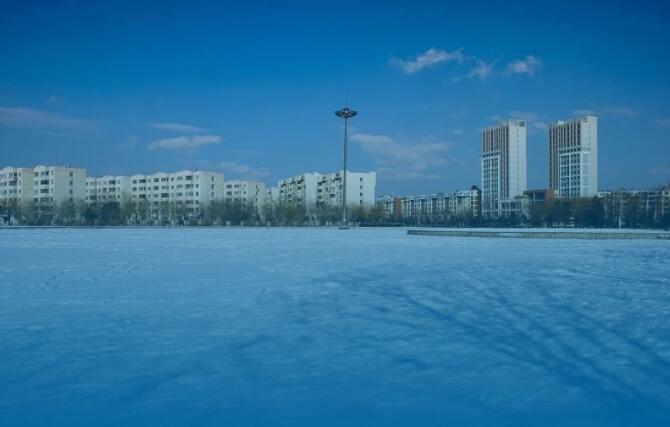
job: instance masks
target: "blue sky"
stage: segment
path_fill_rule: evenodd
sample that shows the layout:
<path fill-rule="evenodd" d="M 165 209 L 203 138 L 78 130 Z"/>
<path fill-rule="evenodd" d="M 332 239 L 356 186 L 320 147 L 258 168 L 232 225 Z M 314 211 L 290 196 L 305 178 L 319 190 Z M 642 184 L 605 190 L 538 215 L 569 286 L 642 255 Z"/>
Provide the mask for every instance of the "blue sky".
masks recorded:
<path fill-rule="evenodd" d="M 352 122 L 351 170 L 378 170 L 378 193 L 406 194 L 460 189 L 479 183 L 479 131 L 504 117 L 528 120 L 529 187 L 547 187 L 547 123 L 589 112 L 599 116 L 600 188 L 642 188 L 670 182 L 670 49 L 670 6 L 664 2 L 608 3 L 582 1 L 478 2 L 456 5 L 445 2 L 282 2 L 178 2 L 0 1 L 0 165 L 71 164 L 86 167 L 90 175 L 123 174 L 196 168 L 222 170 L 228 178 L 252 178 L 274 183 L 277 179 L 304 171 L 333 171 L 341 168 L 341 124 L 332 112 L 346 101 L 360 113 Z"/>

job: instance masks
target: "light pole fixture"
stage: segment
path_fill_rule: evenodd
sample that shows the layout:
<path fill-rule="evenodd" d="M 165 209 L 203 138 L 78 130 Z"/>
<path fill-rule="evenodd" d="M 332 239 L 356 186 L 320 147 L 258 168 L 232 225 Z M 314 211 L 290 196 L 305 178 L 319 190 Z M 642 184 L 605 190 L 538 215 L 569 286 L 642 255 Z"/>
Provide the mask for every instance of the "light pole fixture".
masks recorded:
<path fill-rule="evenodd" d="M 348 119 L 357 115 L 356 111 L 352 110 L 345 106 L 343 109 L 335 112 L 336 116 L 344 119 L 344 143 L 343 166 L 342 208 L 342 227 L 347 227 L 347 197 L 346 199 L 347 191 L 347 154 L 348 132 Z"/>

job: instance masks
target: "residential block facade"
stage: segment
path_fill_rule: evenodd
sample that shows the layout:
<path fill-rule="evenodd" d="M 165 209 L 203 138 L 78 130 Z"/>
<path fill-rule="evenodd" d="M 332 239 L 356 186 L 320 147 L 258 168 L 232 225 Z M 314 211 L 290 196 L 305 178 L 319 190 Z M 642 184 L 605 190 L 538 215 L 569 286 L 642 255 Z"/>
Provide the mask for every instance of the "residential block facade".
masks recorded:
<path fill-rule="evenodd" d="M 501 213 L 502 202 L 523 194 L 527 187 L 526 131 L 526 123 L 521 120 L 507 120 L 496 126 L 487 128 L 482 132 L 481 141 L 481 169 L 482 215 L 486 218 L 497 218 Z"/>
<path fill-rule="evenodd" d="M 129 200 L 138 204 L 143 203 L 147 204 L 153 209 L 158 209 L 169 204 L 183 205 L 187 210 L 193 210 L 214 200 L 223 199 L 223 187 L 224 177 L 222 173 L 193 170 L 183 170 L 175 173 L 166 173 L 160 172 L 148 175 L 138 174 L 129 177 L 130 184 Z"/>
<path fill-rule="evenodd" d="M 86 180 L 86 203 L 89 205 L 103 204 L 107 202 L 114 201 L 121 203 L 128 201 L 130 197 L 130 177 L 124 176 L 111 176 L 107 175 L 99 178 L 89 177 Z"/>
<path fill-rule="evenodd" d="M 34 171 L 32 168 L 25 168 L 5 167 L 0 170 L 0 202 L 12 204 L 16 204 L 33 199 Z"/>
<path fill-rule="evenodd" d="M 404 197 L 383 196 L 377 199 L 377 203 L 381 205 L 386 216 L 392 218 L 415 218 L 428 217 L 445 219 L 451 217 L 464 217 L 469 216 L 476 217 L 480 215 L 481 203 L 481 190 L 476 186 L 472 186 L 470 190 L 460 191 L 456 191 L 452 193 L 437 193 L 425 195 L 419 195 Z"/>
<path fill-rule="evenodd" d="M 549 187 L 555 191 L 558 197 L 592 197 L 598 194 L 598 152 L 597 117 L 591 116 L 586 116 L 565 121 L 559 121 L 551 124 L 548 133 L 549 155 Z"/>
<path fill-rule="evenodd" d="M 308 208 L 314 207 L 318 205 L 329 206 L 341 206 L 343 198 L 343 171 L 327 174 L 321 174 L 317 172 L 305 173 L 288 178 L 279 181 L 277 186 L 279 203 L 290 204 L 301 204 Z M 347 205 L 352 206 L 371 206 L 375 204 L 376 172 L 361 173 L 357 172 L 347 172 Z"/>
<path fill-rule="evenodd" d="M 39 208 L 45 208 L 61 204 L 65 202 L 73 202 L 86 199 L 86 173 L 84 169 L 67 166 L 45 166 L 41 165 L 33 168 L 26 168 L 6 167 L 0 170 L 0 202 L 11 203 L 33 203 Z"/>
<path fill-rule="evenodd" d="M 259 209 L 265 203 L 267 195 L 267 191 L 264 183 L 255 181 L 235 180 L 230 180 L 226 182 L 225 180 L 223 198 L 226 200 L 237 201 L 245 204 L 249 204 Z"/>

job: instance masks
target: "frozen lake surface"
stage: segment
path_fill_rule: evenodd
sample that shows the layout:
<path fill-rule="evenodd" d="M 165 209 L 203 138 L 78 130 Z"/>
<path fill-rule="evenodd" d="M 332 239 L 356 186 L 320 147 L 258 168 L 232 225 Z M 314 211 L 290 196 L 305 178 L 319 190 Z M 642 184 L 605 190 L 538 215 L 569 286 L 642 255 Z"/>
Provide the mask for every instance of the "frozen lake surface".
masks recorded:
<path fill-rule="evenodd" d="M 381 426 L 524 425 L 587 426 L 670 425 L 670 241 L 602 241 L 446 238 L 405 235 L 405 229 L 188 229 L 97 229 L 0 230 L 0 426 L 129 426 L 133 425 L 286 426 Z"/>

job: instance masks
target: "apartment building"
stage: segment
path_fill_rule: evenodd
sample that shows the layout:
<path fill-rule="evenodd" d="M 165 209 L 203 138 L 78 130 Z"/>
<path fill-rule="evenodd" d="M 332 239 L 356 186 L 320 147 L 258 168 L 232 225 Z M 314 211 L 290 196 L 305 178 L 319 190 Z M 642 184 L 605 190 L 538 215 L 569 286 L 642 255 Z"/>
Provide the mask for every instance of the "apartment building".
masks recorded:
<path fill-rule="evenodd" d="M 215 172 L 209 172 L 194 170 L 183 170 L 175 173 L 168 173 L 160 172 L 148 175 L 138 174 L 129 177 L 130 185 L 129 200 L 139 205 L 146 205 L 155 213 L 171 204 L 184 207 L 188 210 L 195 210 L 201 206 L 209 203 L 214 200 L 223 199 L 223 174 Z"/>
<path fill-rule="evenodd" d="M 129 200 L 131 187 L 131 178 L 124 176 L 111 176 L 107 175 L 99 178 L 89 177 L 86 180 L 86 201 L 87 205 L 103 204 L 112 201 L 123 203 Z"/>
<path fill-rule="evenodd" d="M 223 196 L 224 200 L 236 201 L 245 204 L 253 205 L 257 210 L 261 208 L 265 202 L 267 197 L 267 191 L 265 186 L 262 182 L 239 180 L 232 180 L 224 182 L 224 191 Z"/>
<path fill-rule="evenodd" d="M 481 162 L 482 206 L 482 215 L 486 218 L 497 218 L 501 213 L 502 201 L 511 200 L 520 195 L 527 189 L 526 131 L 526 123 L 521 120 L 506 120 L 498 125 L 483 130 L 481 140 L 482 155 Z"/>
<path fill-rule="evenodd" d="M 33 195 L 34 173 L 33 169 L 29 168 L 3 167 L 0 171 L 0 203 L 5 204 L 18 204 L 28 200 L 33 200 Z"/>
<path fill-rule="evenodd" d="M 477 186 L 473 185 L 469 190 L 461 191 L 457 191 L 450 193 L 436 193 L 425 195 L 417 195 L 400 198 L 389 196 L 384 196 L 377 199 L 377 203 L 382 205 L 385 213 L 387 217 L 406 218 L 411 218 L 430 217 L 436 219 L 440 218 L 445 219 L 449 217 L 458 216 L 462 217 L 471 215 L 475 217 L 480 215 L 481 203 L 481 191 Z"/>
<path fill-rule="evenodd" d="M 79 200 L 85 200 L 86 188 L 86 170 L 69 166 L 44 166 L 40 165 L 33 168 L 33 200 L 39 206 L 58 205 L 64 202 L 73 202 Z"/>
<path fill-rule="evenodd" d="M 601 191 L 597 193 L 597 197 L 602 200 L 606 216 L 610 218 L 618 218 L 625 215 L 626 212 L 634 212 L 638 214 L 643 214 L 655 219 L 659 219 L 665 215 L 670 215 L 670 187 L 666 187 L 654 190 L 629 190 Z"/>
<path fill-rule="evenodd" d="M 281 204 L 292 204 L 308 206 L 312 206 L 316 204 L 316 194 L 317 180 L 321 175 L 316 172 L 311 173 L 304 173 L 283 179 L 278 181 L 277 185 L 278 189 L 278 202 Z"/>
<path fill-rule="evenodd" d="M 346 194 L 348 206 L 369 206 L 374 205 L 375 200 L 376 178 L 376 172 L 361 173 L 357 172 L 347 172 L 347 183 Z M 343 171 L 322 175 L 317 180 L 317 196 L 316 200 L 318 204 L 329 206 L 341 206 L 343 201 L 344 194 L 343 189 Z"/>
<path fill-rule="evenodd" d="M 319 205 L 330 206 L 341 206 L 343 198 L 343 171 L 327 174 L 321 174 L 317 172 L 305 173 L 288 178 L 279 181 L 277 186 L 279 202 L 289 204 L 301 204 L 309 208 Z M 352 206 L 371 206 L 375 204 L 376 172 L 361 173 L 357 172 L 347 172 L 347 205 Z"/>
<path fill-rule="evenodd" d="M 549 155 L 549 187 L 554 190 L 558 197 L 592 197 L 598 194 L 598 153 L 597 118 L 593 116 L 586 116 L 565 121 L 559 121 L 551 124 L 548 131 Z"/>

